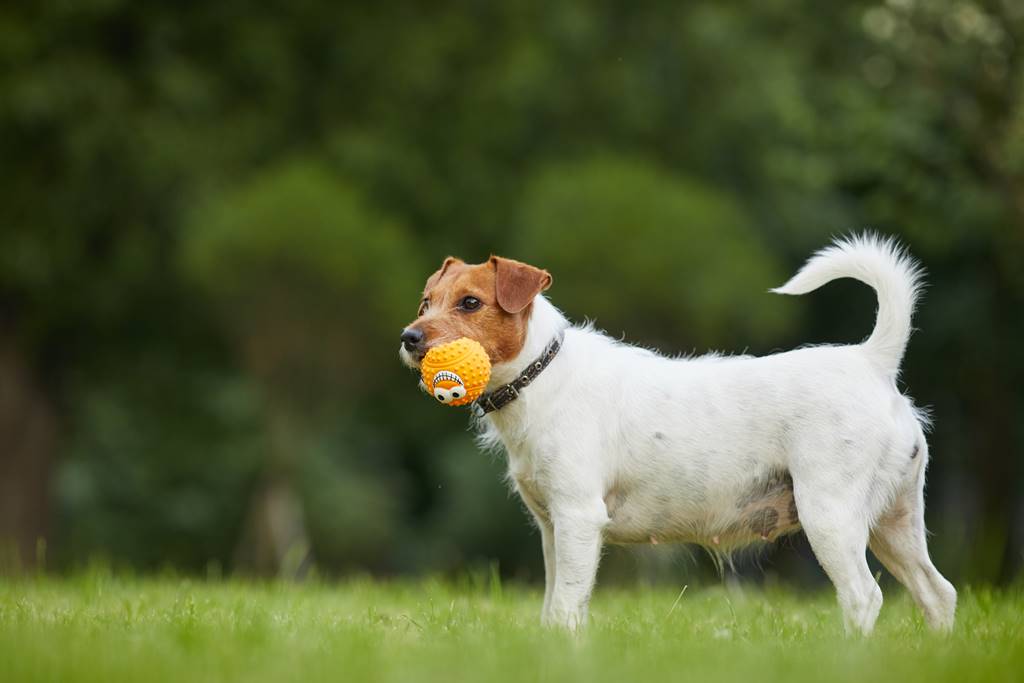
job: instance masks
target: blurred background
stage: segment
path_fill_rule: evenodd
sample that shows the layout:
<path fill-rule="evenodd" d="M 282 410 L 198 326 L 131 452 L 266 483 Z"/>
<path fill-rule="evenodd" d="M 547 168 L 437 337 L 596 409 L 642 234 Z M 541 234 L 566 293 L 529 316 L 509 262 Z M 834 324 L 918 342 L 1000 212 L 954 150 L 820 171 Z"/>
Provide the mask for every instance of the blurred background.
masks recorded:
<path fill-rule="evenodd" d="M 842 281 L 798 300 L 767 294 L 833 236 L 868 227 L 901 238 L 927 267 L 929 285 L 904 367 L 905 387 L 935 415 L 927 513 L 936 565 L 957 582 L 1010 582 L 1024 563 L 1024 0 L 751 1 L 741 2 L 339 2 L 326 0 L 183 2 L 77 0 L 4 3 L 0 13 L 0 572 L 69 571 L 98 560 L 123 569 L 213 575 L 453 575 L 480 570 L 523 581 L 543 580 L 539 537 L 503 482 L 504 458 L 476 450 L 465 411 L 442 409 L 424 397 L 397 357 L 399 329 L 414 317 L 423 281 L 449 253 L 476 262 L 496 253 L 535 263 L 555 274 L 549 297 L 575 321 L 590 317 L 611 334 L 673 354 L 711 349 L 761 354 L 809 343 L 860 341 L 873 327 L 875 296 L 866 286 Z M 662 547 L 608 552 L 602 581 L 719 581 L 702 552 Z M 747 554 L 730 577 L 818 586 L 824 577 L 799 536 L 768 552 Z"/>

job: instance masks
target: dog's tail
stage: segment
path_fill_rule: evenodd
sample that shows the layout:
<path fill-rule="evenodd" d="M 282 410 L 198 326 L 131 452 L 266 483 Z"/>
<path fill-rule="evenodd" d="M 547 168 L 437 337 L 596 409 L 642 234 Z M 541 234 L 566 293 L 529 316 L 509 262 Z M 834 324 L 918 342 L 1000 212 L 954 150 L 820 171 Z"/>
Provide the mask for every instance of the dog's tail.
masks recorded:
<path fill-rule="evenodd" d="M 835 279 L 846 277 L 857 279 L 875 289 L 878 297 L 878 310 L 875 328 L 863 344 L 864 351 L 891 376 L 897 375 L 912 330 L 911 318 L 922 287 L 923 270 L 895 240 L 883 238 L 873 234 L 865 234 L 837 240 L 833 245 L 818 252 L 784 286 L 771 290 L 776 293 L 794 295 L 808 293 Z"/>

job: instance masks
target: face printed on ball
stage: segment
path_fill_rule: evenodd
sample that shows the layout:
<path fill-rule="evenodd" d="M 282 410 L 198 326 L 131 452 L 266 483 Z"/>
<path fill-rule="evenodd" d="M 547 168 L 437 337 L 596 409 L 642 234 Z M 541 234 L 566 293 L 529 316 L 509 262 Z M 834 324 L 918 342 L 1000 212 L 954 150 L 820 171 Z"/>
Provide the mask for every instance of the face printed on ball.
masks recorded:
<path fill-rule="evenodd" d="M 460 399 L 466 396 L 467 390 L 463 381 L 457 374 L 449 371 L 439 371 L 434 377 L 432 383 L 432 391 L 434 396 L 439 402 L 447 404 Z"/>

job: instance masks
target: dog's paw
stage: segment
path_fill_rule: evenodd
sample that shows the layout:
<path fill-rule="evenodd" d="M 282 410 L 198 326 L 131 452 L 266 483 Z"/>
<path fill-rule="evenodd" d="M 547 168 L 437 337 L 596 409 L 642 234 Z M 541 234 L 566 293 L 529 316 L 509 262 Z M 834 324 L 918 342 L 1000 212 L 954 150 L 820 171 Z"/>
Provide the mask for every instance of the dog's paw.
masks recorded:
<path fill-rule="evenodd" d="M 541 623 L 544 627 L 553 629 L 562 630 L 572 633 L 576 633 L 582 630 L 586 623 L 586 616 L 574 611 L 564 611 L 551 610 L 541 615 Z"/>

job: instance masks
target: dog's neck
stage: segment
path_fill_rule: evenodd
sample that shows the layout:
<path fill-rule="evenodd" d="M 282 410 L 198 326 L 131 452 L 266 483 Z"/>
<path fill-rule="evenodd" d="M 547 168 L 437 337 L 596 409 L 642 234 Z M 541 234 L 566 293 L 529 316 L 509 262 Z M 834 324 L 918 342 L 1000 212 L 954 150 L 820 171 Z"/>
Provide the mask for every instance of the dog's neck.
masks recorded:
<path fill-rule="evenodd" d="M 567 339 L 563 339 L 563 347 L 552 361 L 529 386 L 524 389 L 517 399 L 509 403 L 502 408 L 477 419 L 480 430 L 478 441 L 486 448 L 494 448 L 503 445 L 510 458 L 514 459 L 528 435 L 527 427 L 532 421 L 530 416 L 538 410 L 549 410 L 556 398 L 551 392 L 562 385 L 556 378 L 564 365 Z M 512 381 L 542 354 L 550 341 L 571 326 L 569 320 L 542 296 L 538 295 L 534 300 L 523 347 L 512 361 L 494 365 L 487 390 L 491 391 Z"/>
<path fill-rule="evenodd" d="M 506 363 L 497 364 L 493 367 L 487 390 L 491 391 L 512 381 L 543 353 L 550 341 L 570 325 L 569 320 L 542 295 L 538 295 L 533 302 L 523 347 L 514 359 Z"/>

